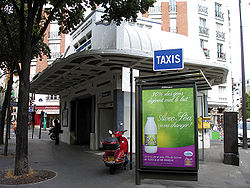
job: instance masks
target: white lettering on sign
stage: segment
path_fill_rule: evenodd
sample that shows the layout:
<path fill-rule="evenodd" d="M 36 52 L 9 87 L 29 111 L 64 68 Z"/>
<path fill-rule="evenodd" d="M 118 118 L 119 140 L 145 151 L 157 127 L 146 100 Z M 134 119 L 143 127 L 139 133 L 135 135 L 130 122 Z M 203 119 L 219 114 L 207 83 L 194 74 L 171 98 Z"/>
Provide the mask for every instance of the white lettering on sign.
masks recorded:
<path fill-rule="evenodd" d="M 180 55 L 178 54 L 174 55 L 156 56 L 157 60 L 157 64 L 172 64 L 176 63 L 176 64 L 180 63 Z"/>

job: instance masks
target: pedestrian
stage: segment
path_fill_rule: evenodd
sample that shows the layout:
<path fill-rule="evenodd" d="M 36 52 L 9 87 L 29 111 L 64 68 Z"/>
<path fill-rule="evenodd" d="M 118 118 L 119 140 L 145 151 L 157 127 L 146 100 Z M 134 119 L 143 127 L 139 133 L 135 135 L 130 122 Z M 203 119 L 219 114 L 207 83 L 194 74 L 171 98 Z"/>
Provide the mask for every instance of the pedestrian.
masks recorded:
<path fill-rule="evenodd" d="M 56 118 L 54 121 L 55 126 L 54 131 L 56 139 L 55 141 L 55 145 L 59 145 L 59 134 L 61 131 L 61 125 Z"/>

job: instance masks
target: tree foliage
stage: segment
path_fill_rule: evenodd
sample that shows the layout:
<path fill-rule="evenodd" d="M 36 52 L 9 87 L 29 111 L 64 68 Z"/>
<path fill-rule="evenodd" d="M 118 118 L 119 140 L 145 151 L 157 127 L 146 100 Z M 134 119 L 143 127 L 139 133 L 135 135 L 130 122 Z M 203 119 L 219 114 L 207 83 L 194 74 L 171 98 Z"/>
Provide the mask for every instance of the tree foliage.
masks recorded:
<path fill-rule="evenodd" d="M 246 115 L 249 120 L 250 118 L 250 95 L 248 94 L 246 94 L 246 114 L 248 115 Z"/>
<path fill-rule="evenodd" d="M 246 118 L 249 119 L 250 119 L 250 94 L 246 93 Z M 242 114 L 242 105 L 239 109 L 240 116 L 242 116 L 243 112 Z"/>

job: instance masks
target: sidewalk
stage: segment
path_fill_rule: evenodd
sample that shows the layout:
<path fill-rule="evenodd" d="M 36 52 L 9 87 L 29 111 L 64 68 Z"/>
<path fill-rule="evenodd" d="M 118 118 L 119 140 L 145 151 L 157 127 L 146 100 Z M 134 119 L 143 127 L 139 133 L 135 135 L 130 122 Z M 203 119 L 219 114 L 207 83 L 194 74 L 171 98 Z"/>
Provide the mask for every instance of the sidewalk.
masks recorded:
<path fill-rule="evenodd" d="M 247 151 L 239 147 L 240 157 L 240 167 L 222 164 L 223 156 L 223 142 L 219 141 L 212 141 L 210 149 L 205 150 L 205 161 L 200 161 L 198 177 L 198 181 L 196 182 L 157 180 L 141 180 L 142 185 L 136 186 L 135 183 L 135 170 L 117 170 L 114 175 L 110 175 L 107 167 L 103 164 L 102 157 L 103 152 L 99 151 L 89 151 L 87 147 L 82 146 L 70 145 L 62 143 L 58 146 L 55 146 L 53 141 L 49 140 L 47 132 L 42 131 L 42 139 L 39 140 L 35 134 L 34 139 L 29 138 L 29 164 L 32 169 L 45 169 L 53 171 L 57 173 L 56 177 L 50 180 L 36 184 L 13 186 L 0 185 L 0 187 L 41 188 L 108 188 L 113 187 L 126 188 L 130 187 L 143 188 L 183 187 L 233 187 L 250 187 L 250 147 Z M 0 169 L 10 169 L 14 167 L 14 157 L 0 157 Z M 15 147 L 15 138 L 9 139 L 9 151 L 14 153 Z M 3 149 L 3 146 L 0 146 L 0 153 Z"/>

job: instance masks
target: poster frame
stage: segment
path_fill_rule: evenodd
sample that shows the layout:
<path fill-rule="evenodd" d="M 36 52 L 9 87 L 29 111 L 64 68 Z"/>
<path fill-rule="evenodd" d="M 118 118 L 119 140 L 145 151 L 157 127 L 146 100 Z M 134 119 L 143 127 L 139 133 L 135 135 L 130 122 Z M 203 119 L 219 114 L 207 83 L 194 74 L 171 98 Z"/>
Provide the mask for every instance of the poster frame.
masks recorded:
<path fill-rule="evenodd" d="M 197 172 L 199 167 L 198 160 L 199 159 L 198 154 L 198 129 L 197 114 L 196 95 L 197 89 L 196 84 L 182 84 L 178 85 L 166 85 L 162 86 L 156 85 L 150 85 L 140 86 L 138 89 L 138 100 L 139 98 L 138 105 L 139 109 L 138 114 L 139 118 L 138 116 L 139 123 L 138 121 L 139 127 L 138 125 L 139 130 L 138 139 L 137 146 L 139 150 L 137 150 L 139 155 L 138 160 L 139 158 L 138 170 L 140 171 L 147 170 L 145 171 L 150 170 L 164 172 L 168 172 L 172 171 L 179 172 Z M 142 92 L 143 90 L 164 89 L 173 89 L 176 88 L 193 88 L 193 92 L 194 118 L 194 126 L 195 156 L 195 167 L 181 167 L 151 166 L 144 166 L 143 163 L 143 123 L 142 100 Z"/>

